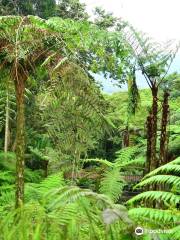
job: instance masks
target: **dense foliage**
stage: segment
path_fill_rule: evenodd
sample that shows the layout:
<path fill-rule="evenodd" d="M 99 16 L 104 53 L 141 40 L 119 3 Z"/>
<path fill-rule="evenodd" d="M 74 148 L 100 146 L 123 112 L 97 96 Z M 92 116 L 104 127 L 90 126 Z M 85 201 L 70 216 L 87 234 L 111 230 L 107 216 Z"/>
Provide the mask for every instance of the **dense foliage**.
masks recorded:
<path fill-rule="evenodd" d="M 147 40 L 130 26 L 130 32 L 141 50 L 140 54 L 136 54 L 133 43 L 124 34 L 127 25 L 102 9 L 96 8 L 94 22 L 89 21 L 84 5 L 77 0 L 70 1 L 1 1 L 0 29 L 0 192 L 0 240 L 79 240 L 83 239 L 98 240 L 162 239 L 179 240 L 180 204 L 180 140 L 179 136 L 180 130 L 179 93 L 180 73 L 166 74 L 166 70 L 173 59 L 175 53 L 157 49 L 157 45 Z M 129 90 L 111 94 L 104 94 L 95 77 L 97 73 L 107 81 L 112 78 L 120 85 L 126 83 Z M 139 90 L 136 81 L 136 70 L 141 69 L 151 89 Z M 137 226 L 144 230 L 141 236 L 137 236 Z"/>

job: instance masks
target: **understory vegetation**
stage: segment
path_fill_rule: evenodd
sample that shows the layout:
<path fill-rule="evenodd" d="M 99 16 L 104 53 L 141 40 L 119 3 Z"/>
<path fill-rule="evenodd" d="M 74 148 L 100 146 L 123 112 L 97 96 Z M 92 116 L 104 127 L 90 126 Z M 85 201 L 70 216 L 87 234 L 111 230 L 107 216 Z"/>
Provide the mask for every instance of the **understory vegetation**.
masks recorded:
<path fill-rule="evenodd" d="M 169 69 L 179 49 L 175 43 L 162 45 L 136 30 L 132 26 L 100 8 L 96 8 L 94 21 L 90 20 L 84 5 L 77 0 L 67 1 L 49 1 L 44 1 L 17 1 L 1 1 L 0 34 L 0 227 L 0 240 L 129 240 L 133 239 L 152 240 L 180 240 L 180 107 L 180 76 L 178 72 L 169 73 Z M 96 80 L 97 75 L 105 81 L 116 81 L 118 86 L 127 85 L 127 90 L 110 94 L 104 93 L 101 83 Z M 141 90 L 136 82 L 141 71 L 141 81 L 146 81 L 148 88 Z"/>

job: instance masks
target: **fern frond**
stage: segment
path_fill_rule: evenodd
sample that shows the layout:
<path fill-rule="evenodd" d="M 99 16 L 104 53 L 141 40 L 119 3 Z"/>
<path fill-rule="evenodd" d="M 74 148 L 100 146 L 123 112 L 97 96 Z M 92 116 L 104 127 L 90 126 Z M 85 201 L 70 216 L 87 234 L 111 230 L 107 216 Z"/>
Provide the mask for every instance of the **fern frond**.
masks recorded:
<path fill-rule="evenodd" d="M 0 171 L 0 183 L 1 183 L 5 184 L 3 183 L 13 184 L 15 181 L 15 177 L 14 179 L 15 176 L 13 172 L 9 171 Z"/>
<path fill-rule="evenodd" d="M 148 191 L 141 193 L 130 199 L 127 203 L 128 204 L 135 204 L 139 202 L 145 202 L 147 201 L 148 203 L 154 201 L 163 201 L 165 205 L 166 204 L 170 204 L 172 206 L 176 206 L 179 202 L 180 204 L 180 196 L 176 195 L 175 194 L 170 192 L 156 191 Z"/>
<path fill-rule="evenodd" d="M 162 225 L 166 224 L 168 225 L 172 225 L 172 226 L 176 224 L 180 221 L 180 213 L 176 210 L 173 211 L 169 210 L 164 210 L 148 208 L 134 208 L 129 210 L 129 216 L 133 218 L 131 219 L 135 219 L 139 222 L 148 224 L 148 222 L 152 224 L 155 223 L 159 224 L 159 226 L 165 227 Z"/>
<path fill-rule="evenodd" d="M 14 205 L 15 197 L 14 185 L 8 185 L 8 190 L 6 187 L 6 191 L 4 188 L 3 191 L 0 187 L 1 196 L 0 194 L 0 204 L 1 206 Z"/>
<path fill-rule="evenodd" d="M 180 157 L 177 158 L 169 163 L 170 164 L 176 164 L 180 165 Z"/>
<path fill-rule="evenodd" d="M 82 161 L 86 163 L 87 162 L 93 162 L 100 163 L 109 167 L 113 167 L 113 163 L 107 160 L 103 159 L 86 159 Z"/>
<path fill-rule="evenodd" d="M 52 200 L 54 197 L 54 200 L 50 203 L 48 208 L 52 209 L 56 208 L 63 203 L 74 202 L 75 202 L 83 198 L 84 197 L 88 198 L 97 202 L 98 201 L 100 201 L 102 205 L 107 206 L 113 206 L 113 204 L 108 197 L 102 194 L 95 193 L 88 189 L 82 189 L 78 187 L 74 186 L 69 187 L 67 186 L 61 188 L 53 190 L 46 194 L 46 196 L 50 196 Z"/>
<path fill-rule="evenodd" d="M 177 208 L 180 202 L 180 198 L 178 194 L 180 187 L 180 177 L 175 175 L 179 175 L 179 159 L 177 159 L 160 167 L 154 170 L 144 177 L 140 183 L 135 186 L 135 188 L 140 187 L 144 187 L 149 186 L 152 188 L 157 186 L 169 190 L 163 191 L 147 191 L 139 194 L 134 197 L 127 202 L 129 205 L 139 204 L 143 207 L 135 208 L 131 209 L 129 213 L 133 215 L 133 217 L 143 224 L 147 226 L 152 226 L 157 227 L 156 225 L 160 222 L 159 226 L 163 228 L 169 228 L 170 226 L 175 227 L 180 220 L 180 214 Z M 152 208 L 146 208 L 143 206 L 148 206 L 152 204 L 152 207 L 162 207 L 168 210 L 164 210 Z M 162 175 L 155 175 L 160 174 Z"/>
<path fill-rule="evenodd" d="M 25 198 L 26 202 L 29 202 L 31 200 L 38 200 L 38 201 L 43 199 L 44 197 L 48 192 L 60 187 L 64 186 L 65 183 L 64 182 L 63 174 L 64 173 L 60 172 L 58 173 L 57 173 L 50 175 L 45 179 L 38 184 L 39 183 L 26 183 L 25 186 Z"/>
<path fill-rule="evenodd" d="M 164 165 L 154 170 L 145 176 L 143 179 L 146 179 L 152 176 L 159 174 L 174 174 L 172 173 L 179 175 L 180 173 L 180 165 L 174 164 L 168 164 Z"/>
<path fill-rule="evenodd" d="M 38 184 L 34 183 L 26 183 L 25 186 L 25 202 L 27 203 L 31 201 L 37 201 L 42 200 L 43 194 L 38 188 Z"/>
<path fill-rule="evenodd" d="M 160 184 L 167 184 L 173 188 L 177 188 L 177 190 L 180 186 L 180 177 L 171 175 L 156 175 L 158 176 L 153 176 L 146 179 L 136 185 L 135 188 L 140 187 L 144 187 L 149 185 Z"/>
<path fill-rule="evenodd" d="M 121 149 L 121 150 L 116 152 L 117 157 L 115 162 L 117 163 L 121 163 L 120 164 L 128 161 L 131 160 L 138 151 L 138 147 L 136 146 L 132 146 L 134 147 L 129 147 Z"/>
<path fill-rule="evenodd" d="M 29 182 L 38 183 L 42 180 L 42 176 L 43 176 L 42 170 L 38 170 L 32 171 L 31 169 L 27 168 L 25 168 L 25 182 Z"/>
<path fill-rule="evenodd" d="M 64 181 L 63 174 L 64 173 L 61 172 L 57 173 L 50 175 L 45 179 L 38 185 L 38 188 L 41 192 L 46 193 L 52 189 L 62 187 L 64 185 Z"/>
<path fill-rule="evenodd" d="M 117 201 L 122 192 L 123 188 L 125 184 L 124 180 L 121 177 L 119 169 L 114 167 L 114 168 L 109 170 L 106 172 L 105 173 L 101 181 L 100 186 L 100 192 L 106 195 L 115 202 Z"/>
<path fill-rule="evenodd" d="M 179 240 L 180 238 L 180 225 L 174 228 L 170 229 L 170 233 L 171 239 L 175 240 Z"/>
<path fill-rule="evenodd" d="M 76 218 L 77 214 L 77 205 L 75 204 L 70 204 L 66 205 L 60 205 L 62 206 L 58 208 L 58 212 L 61 213 L 61 217 L 58 217 L 60 216 L 56 213 L 55 215 L 55 212 L 52 212 L 48 215 L 50 219 L 52 219 L 57 222 L 57 224 L 61 225 L 65 225 L 69 224 L 69 222 Z"/>
<path fill-rule="evenodd" d="M 117 161 L 115 164 L 117 167 L 124 168 L 133 166 L 134 168 L 139 167 L 143 167 L 143 166 L 145 162 L 145 158 L 143 157 L 138 157 L 140 158 L 136 158 L 132 160 L 130 160 L 126 162 L 120 163 L 122 162 Z"/>

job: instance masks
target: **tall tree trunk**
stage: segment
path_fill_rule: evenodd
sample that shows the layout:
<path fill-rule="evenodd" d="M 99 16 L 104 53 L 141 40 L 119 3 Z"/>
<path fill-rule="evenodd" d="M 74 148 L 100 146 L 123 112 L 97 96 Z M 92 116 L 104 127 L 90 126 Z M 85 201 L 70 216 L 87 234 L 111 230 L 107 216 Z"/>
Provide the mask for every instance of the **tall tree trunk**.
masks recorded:
<path fill-rule="evenodd" d="M 17 111 L 16 130 L 16 146 L 15 150 L 16 156 L 16 208 L 20 207 L 23 203 L 24 197 L 24 162 L 25 142 L 25 124 L 24 107 L 25 109 L 24 102 L 25 82 L 23 78 L 19 78 L 18 80 L 15 80 L 16 95 Z"/>
<path fill-rule="evenodd" d="M 6 154 L 8 150 L 9 140 L 9 94 L 7 90 L 6 105 L 6 110 L 5 125 L 5 138 L 4 147 L 4 151 Z"/>
<path fill-rule="evenodd" d="M 162 114 L 161 125 L 161 129 L 160 146 L 160 155 L 159 159 L 160 161 L 160 165 L 162 165 L 166 163 L 167 161 L 167 128 L 169 112 L 169 106 L 168 102 L 169 94 L 166 90 L 164 93 L 162 109 Z"/>
<path fill-rule="evenodd" d="M 152 136 L 152 114 L 151 110 L 148 116 L 147 115 L 146 127 L 147 133 L 146 131 L 147 139 L 147 143 L 146 158 L 146 162 L 145 166 L 144 175 L 145 175 L 150 172 L 151 155 L 151 146 L 152 142 L 151 144 Z"/>
<path fill-rule="evenodd" d="M 154 87 L 151 89 L 153 98 L 152 109 L 151 126 L 151 154 L 150 167 L 150 171 L 151 171 L 158 167 L 159 163 L 157 158 L 156 156 L 156 152 L 157 134 L 157 122 L 158 104 L 158 100 L 157 96 L 158 92 L 158 88 L 156 87 Z"/>

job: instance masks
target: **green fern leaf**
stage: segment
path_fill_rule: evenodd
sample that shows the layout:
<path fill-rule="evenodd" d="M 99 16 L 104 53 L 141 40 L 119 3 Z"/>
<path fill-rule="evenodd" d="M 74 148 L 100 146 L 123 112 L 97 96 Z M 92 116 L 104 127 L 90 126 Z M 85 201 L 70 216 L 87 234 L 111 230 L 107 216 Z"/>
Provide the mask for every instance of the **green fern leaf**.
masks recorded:
<path fill-rule="evenodd" d="M 84 160 L 85 164 L 87 162 L 93 162 L 100 163 L 109 167 L 112 167 L 113 165 L 113 163 L 107 160 L 103 159 L 86 159 Z"/>
<path fill-rule="evenodd" d="M 149 174 L 146 176 L 146 178 L 157 174 L 170 174 L 168 173 L 172 174 L 176 175 L 175 174 L 179 175 L 180 173 L 180 165 L 174 164 L 167 164 L 169 165 L 165 165 L 161 167 L 160 167 L 157 169 L 153 171 Z"/>
<path fill-rule="evenodd" d="M 170 229 L 170 233 L 171 239 L 175 240 L 179 240 L 180 238 L 180 225 L 174 228 Z"/>
<path fill-rule="evenodd" d="M 148 191 L 141 193 L 134 197 L 130 199 L 127 203 L 130 204 L 135 204 L 141 201 L 146 202 L 147 200 L 148 204 L 153 201 L 161 202 L 162 201 L 166 204 L 170 204 L 172 206 L 176 206 L 179 202 L 180 204 L 180 196 L 174 194 L 169 192 L 157 191 Z"/>
<path fill-rule="evenodd" d="M 171 175 L 156 175 L 158 176 L 153 176 L 144 180 L 135 186 L 135 188 L 149 186 L 147 185 L 162 184 L 167 184 L 171 186 L 171 188 L 177 188 L 177 190 L 180 186 L 180 177 Z"/>
<path fill-rule="evenodd" d="M 164 227 L 164 224 L 168 224 L 173 226 L 173 225 L 177 224 L 180 220 L 180 213 L 177 211 L 171 212 L 173 211 L 168 210 L 164 210 L 148 208 L 134 208 L 129 210 L 129 216 L 133 218 L 131 219 L 135 219 L 139 221 L 137 222 L 145 223 L 145 221 L 148 225 L 148 221 L 151 225 L 152 224 L 155 222 L 160 226 Z"/>
<path fill-rule="evenodd" d="M 111 169 L 106 172 L 105 172 L 104 176 L 101 181 L 100 186 L 100 192 L 106 195 L 115 202 L 117 201 L 122 192 L 123 188 L 125 184 L 124 180 L 121 177 L 120 173 L 119 168 L 115 168 Z"/>

